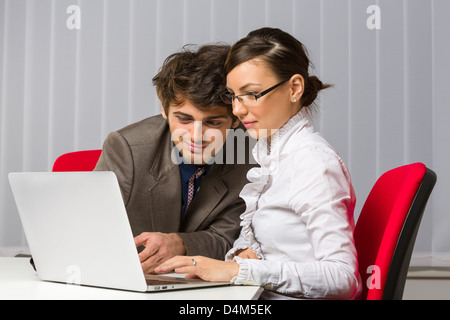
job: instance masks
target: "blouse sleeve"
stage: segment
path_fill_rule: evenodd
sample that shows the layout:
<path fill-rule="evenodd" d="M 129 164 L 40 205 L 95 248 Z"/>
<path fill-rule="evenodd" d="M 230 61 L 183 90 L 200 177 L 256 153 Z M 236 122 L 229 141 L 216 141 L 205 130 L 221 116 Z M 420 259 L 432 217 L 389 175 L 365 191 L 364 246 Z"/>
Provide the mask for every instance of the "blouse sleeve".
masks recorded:
<path fill-rule="evenodd" d="M 315 261 L 308 262 L 290 261 L 277 261 L 241 259 L 235 259 L 240 265 L 240 274 L 231 281 L 236 284 L 252 284 L 264 286 L 265 288 L 285 295 L 303 298 L 345 299 L 355 297 L 360 289 L 356 249 L 353 240 L 353 211 L 355 203 L 355 197 L 349 175 L 341 160 L 335 156 L 314 156 L 313 152 L 302 162 L 308 166 L 308 170 L 295 169 L 296 176 L 285 190 L 290 190 L 290 208 L 299 218 L 300 223 L 304 224 L 314 255 Z"/>

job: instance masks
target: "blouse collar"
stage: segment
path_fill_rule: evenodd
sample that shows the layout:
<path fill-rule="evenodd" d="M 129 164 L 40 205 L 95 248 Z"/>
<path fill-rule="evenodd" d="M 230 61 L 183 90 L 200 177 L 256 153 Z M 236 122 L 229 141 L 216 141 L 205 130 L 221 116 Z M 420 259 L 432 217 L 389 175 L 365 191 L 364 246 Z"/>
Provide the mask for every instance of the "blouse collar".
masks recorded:
<path fill-rule="evenodd" d="M 267 138 L 262 138 L 258 140 L 252 151 L 255 160 L 261 165 L 270 165 L 271 167 L 277 164 L 277 160 L 283 147 L 294 132 L 302 130 L 305 127 L 312 127 L 308 118 L 306 108 L 302 108 L 300 111 L 288 120 L 285 125 L 271 135 L 271 141 L 269 142 Z M 275 162 L 271 164 L 271 166 L 269 162 Z"/>

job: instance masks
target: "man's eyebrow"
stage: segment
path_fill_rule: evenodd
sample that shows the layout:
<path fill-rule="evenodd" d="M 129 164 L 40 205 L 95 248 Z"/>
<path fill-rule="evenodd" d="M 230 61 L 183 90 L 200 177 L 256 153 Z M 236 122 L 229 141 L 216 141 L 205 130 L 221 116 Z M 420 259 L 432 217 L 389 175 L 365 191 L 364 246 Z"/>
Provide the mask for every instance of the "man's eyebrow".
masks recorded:
<path fill-rule="evenodd" d="M 215 115 L 217 116 L 212 116 L 204 118 L 202 121 L 207 121 L 217 119 L 223 118 L 225 119 L 229 116 L 225 115 Z M 176 111 L 172 114 L 180 115 L 187 118 L 193 119 L 192 115 L 184 113 L 180 111 Z"/>
<path fill-rule="evenodd" d="M 216 115 L 218 116 L 213 116 L 205 118 L 204 121 L 212 120 L 216 119 L 220 119 L 222 118 L 226 119 L 229 117 L 226 115 Z"/>
<path fill-rule="evenodd" d="M 184 113 L 180 111 L 176 111 L 172 114 L 182 115 L 181 116 L 189 118 L 193 118 L 191 115 Z"/>

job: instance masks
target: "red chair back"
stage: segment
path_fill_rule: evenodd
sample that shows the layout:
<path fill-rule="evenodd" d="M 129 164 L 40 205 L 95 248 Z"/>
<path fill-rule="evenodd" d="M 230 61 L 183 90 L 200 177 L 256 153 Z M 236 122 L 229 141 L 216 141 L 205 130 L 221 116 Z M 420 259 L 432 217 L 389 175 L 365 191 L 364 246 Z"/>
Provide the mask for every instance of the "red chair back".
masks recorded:
<path fill-rule="evenodd" d="M 84 151 L 71 152 L 64 154 L 57 158 L 53 166 L 52 172 L 65 171 L 92 171 L 95 167 L 100 156 L 102 150 L 86 150 Z"/>
<path fill-rule="evenodd" d="M 356 225 L 354 237 L 358 254 L 359 268 L 363 283 L 363 290 L 362 299 L 374 300 L 389 299 L 401 299 L 413 248 L 423 212 L 436 180 L 436 174 L 421 163 L 415 163 L 393 169 L 385 173 L 377 180 L 364 204 Z"/>

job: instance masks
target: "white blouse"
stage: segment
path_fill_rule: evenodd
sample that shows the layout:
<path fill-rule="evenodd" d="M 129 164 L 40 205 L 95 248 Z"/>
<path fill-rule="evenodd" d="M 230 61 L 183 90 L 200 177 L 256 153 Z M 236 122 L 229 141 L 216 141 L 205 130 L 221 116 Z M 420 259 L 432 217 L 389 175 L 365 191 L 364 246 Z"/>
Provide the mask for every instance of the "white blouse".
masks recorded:
<path fill-rule="evenodd" d="M 283 126 L 276 134 L 272 135 L 270 145 L 266 139 L 259 139 L 253 150 L 253 154 L 260 167 L 249 170 L 247 177 L 250 182 L 242 189 L 240 196 L 246 201 L 246 210 L 241 216 L 241 233 L 233 247 L 226 255 L 225 260 L 238 262 L 240 267 L 238 276 L 230 281 L 235 284 L 262 285 L 265 289 L 262 298 L 275 299 L 300 298 L 351 299 L 358 298 L 362 289 L 358 269 L 357 255 L 353 238 L 354 223 L 353 214 L 356 200 L 349 171 L 337 153 L 320 134 L 315 132 L 303 109 Z M 236 250 L 251 248 L 261 260 L 253 259 L 242 259 L 234 255 Z"/>

